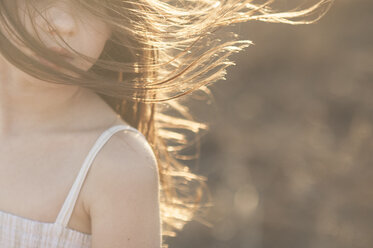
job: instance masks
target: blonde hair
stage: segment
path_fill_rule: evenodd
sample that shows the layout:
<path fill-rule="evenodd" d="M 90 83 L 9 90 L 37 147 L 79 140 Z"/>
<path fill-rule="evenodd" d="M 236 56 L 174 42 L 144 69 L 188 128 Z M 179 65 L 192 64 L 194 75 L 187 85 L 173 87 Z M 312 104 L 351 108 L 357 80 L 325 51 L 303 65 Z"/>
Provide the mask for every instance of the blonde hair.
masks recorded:
<path fill-rule="evenodd" d="M 186 107 L 175 99 L 197 90 L 209 91 L 205 86 L 223 78 L 227 67 L 234 64 L 227 58 L 233 53 L 238 52 L 253 43 L 248 40 L 239 40 L 237 34 L 217 33 L 218 29 L 235 23 L 250 21 L 258 21 L 293 24 L 305 24 L 317 22 L 328 10 L 334 0 L 319 0 L 311 6 L 278 13 L 269 7 L 275 0 L 268 0 L 256 4 L 251 0 L 138 0 L 76 0 L 71 2 L 75 9 L 83 8 L 109 25 L 112 31 L 112 35 L 107 43 L 101 56 L 90 70 L 86 72 L 72 66 L 55 56 L 37 39 L 27 33 L 17 13 L 17 0 L 13 1 L 0 1 L 0 25 L 4 28 L 0 33 L 0 52 L 6 59 L 25 72 L 35 77 L 53 83 L 76 85 L 90 89 L 102 97 L 121 117 L 139 130 L 146 136 L 154 151 L 158 161 L 161 189 L 161 199 L 162 235 L 167 236 L 175 236 L 175 231 L 182 229 L 186 222 L 198 218 L 197 212 L 209 203 L 202 205 L 203 196 L 208 192 L 205 184 L 206 178 L 194 174 L 182 162 L 187 156 L 180 155 L 183 149 L 191 143 L 185 130 L 196 134 L 207 126 L 194 120 Z M 24 53 L 9 40 L 9 34 L 19 43 L 46 59 L 65 67 L 71 73 L 65 74 L 46 67 Z M 35 8 L 34 0 L 24 0 L 27 4 L 30 15 L 41 15 L 42 11 Z M 91 59 L 77 52 L 85 60 Z"/>

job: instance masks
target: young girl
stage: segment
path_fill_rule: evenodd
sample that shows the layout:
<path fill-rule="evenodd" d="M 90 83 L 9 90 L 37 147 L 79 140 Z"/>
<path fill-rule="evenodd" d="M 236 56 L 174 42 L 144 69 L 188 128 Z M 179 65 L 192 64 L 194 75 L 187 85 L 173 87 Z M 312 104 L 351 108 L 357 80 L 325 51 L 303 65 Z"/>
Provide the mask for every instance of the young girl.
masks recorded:
<path fill-rule="evenodd" d="M 270 0 L 257 5 L 248 0 L 181 0 L 177 1 L 135 0 L 0 0 L 0 248 L 80 248 L 84 247 L 103 248 L 161 248 L 163 236 L 174 236 L 201 208 L 205 178 L 193 174 L 181 161 L 190 157 L 182 154 L 183 148 L 192 143 L 188 132 L 195 133 L 207 127 L 193 120 L 185 106 L 175 99 L 198 89 L 206 90 L 205 85 L 223 78 L 226 67 L 232 64 L 227 58 L 231 54 L 249 45 L 251 41 L 238 41 L 235 35 L 217 36 L 216 29 L 234 23 L 254 20 L 295 24 L 316 22 L 328 9 L 333 0 L 322 0 L 310 7 L 276 14 L 269 8 Z M 309 17 L 308 20 L 296 21 L 300 17 Z"/>

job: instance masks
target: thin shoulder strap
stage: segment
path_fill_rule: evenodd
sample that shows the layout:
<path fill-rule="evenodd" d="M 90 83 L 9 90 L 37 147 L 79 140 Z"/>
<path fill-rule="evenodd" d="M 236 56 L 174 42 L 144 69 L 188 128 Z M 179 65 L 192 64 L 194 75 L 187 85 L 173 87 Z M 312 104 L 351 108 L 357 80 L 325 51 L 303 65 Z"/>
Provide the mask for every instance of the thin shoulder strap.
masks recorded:
<path fill-rule="evenodd" d="M 91 165 L 99 151 L 110 138 L 115 133 L 122 130 L 130 130 L 135 132 L 140 133 L 139 131 L 132 127 L 125 125 L 117 125 L 113 126 L 102 133 L 101 135 L 97 140 L 87 156 L 74 183 L 72 186 L 70 191 L 56 219 L 56 223 L 60 224 L 64 227 L 67 227 L 69 221 L 71 216 L 81 188 Z"/>

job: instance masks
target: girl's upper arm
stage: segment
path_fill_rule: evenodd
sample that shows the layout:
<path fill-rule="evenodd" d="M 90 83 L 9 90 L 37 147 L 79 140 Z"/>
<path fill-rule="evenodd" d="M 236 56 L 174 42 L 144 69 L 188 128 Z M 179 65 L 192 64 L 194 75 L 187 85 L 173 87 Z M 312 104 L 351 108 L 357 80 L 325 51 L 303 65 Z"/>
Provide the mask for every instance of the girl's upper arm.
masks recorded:
<path fill-rule="evenodd" d="M 93 188 L 94 195 L 89 207 L 89 212 L 91 217 L 92 233 L 92 248 L 161 248 L 161 226 L 159 200 L 159 180 L 156 160 L 150 147 L 144 138 L 133 132 L 119 132 L 114 135 L 102 149 L 106 149 L 98 164 L 99 168 Z"/>

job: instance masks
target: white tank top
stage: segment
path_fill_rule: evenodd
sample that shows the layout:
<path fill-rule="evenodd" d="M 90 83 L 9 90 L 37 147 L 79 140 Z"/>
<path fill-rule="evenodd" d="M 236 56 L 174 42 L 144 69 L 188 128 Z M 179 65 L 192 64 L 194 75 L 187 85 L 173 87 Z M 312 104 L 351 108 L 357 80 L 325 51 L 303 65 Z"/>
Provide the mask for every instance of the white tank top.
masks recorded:
<path fill-rule="evenodd" d="M 0 211 L 0 248 L 91 248 L 91 235 L 74 230 L 67 227 L 70 218 L 79 194 L 90 167 L 96 156 L 105 143 L 109 140 L 112 135 L 121 130 L 133 131 L 139 133 L 136 129 L 126 125 L 115 125 L 103 132 L 94 145 L 86 157 L 78 175 L 54 223 L 42 222 L 25 218 L 5 212 Z"/>

